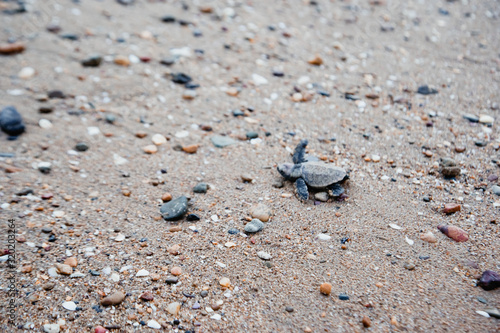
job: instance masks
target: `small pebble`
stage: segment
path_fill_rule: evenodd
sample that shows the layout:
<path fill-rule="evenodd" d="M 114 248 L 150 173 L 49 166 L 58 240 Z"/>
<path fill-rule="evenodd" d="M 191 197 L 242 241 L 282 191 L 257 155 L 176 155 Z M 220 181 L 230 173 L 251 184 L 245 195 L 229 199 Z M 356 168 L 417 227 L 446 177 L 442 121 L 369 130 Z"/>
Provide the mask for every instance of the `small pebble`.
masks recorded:
<path fill-rule="evenodd" d="M 458 227 L 450 225 L 442 225 L 442 224 L 437 227 L 442 233 L 451 238 L 457 242 L 466 242 L 468 239 L 468 234 L 462 229 Z"/>
<path fill-rule="evenodd" d="M 260 231 L 264 228 L 264 224 L 261 220 L 257 219 L 252 219 L 250 222 L 245 225 L 244 230 L 245 232 L 250 233 L 255 233 Z"/>
<path fill-rule="evenodd" d="M 271 216 L 272 212 L 269 207 L 262 203 L 255 206 L 251 209 L 251 215 L 252 217 L 260 220 L 263 222 L 268 222 Z"/>
<path fill-rule="evenodd" d="M 453 203 L 449 203 L 444 205 L 443 213 L 447 214 L 451 214 L 457 212 L 461 210 L 461 206 L 462 205 Z"/>
<path fill-rule="evenodd" d="M 207 183 L 199 183 L 194 187 L 193 188 L 193 192 L 196 193 L 207 193 L 209 187 Z"/>
<path fill-rule="evenodd" d="M 123 292 L 119 291 L 118 291 L 106 297 L 101 300 L 101 305 L 105 306 L 116 305 L 117 305 L 123 302 L 125 298 L 125 294 Z"/>
<path fill-rule="evenodd" d="M 326 283 L 326 282 L 320 285 L 320 292 L 325 295 L 330 295 L 330 294 L 332 290 L 332 285 L 330 283 Z"/>

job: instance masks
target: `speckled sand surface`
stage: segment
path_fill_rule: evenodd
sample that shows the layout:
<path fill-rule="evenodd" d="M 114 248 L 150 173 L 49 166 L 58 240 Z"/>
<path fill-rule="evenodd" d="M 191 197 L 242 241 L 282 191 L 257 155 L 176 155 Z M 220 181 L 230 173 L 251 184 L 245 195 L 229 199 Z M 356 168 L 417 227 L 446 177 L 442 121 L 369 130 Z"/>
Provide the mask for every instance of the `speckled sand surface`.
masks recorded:
<path fill-rule="evenodd" d="M 17 325 L 25 331 L 43 331 L 43 324 L 58 324 L 61 332 L 93 332 L 96 326 L 115 326 L 114 332 L 153 331 L 146 324 L 153 319 L 166 331 L 225 332 L 498 332 L 500 319 L 482 317 L 477 311 L 500 307 L 500 290 L 485 291 L 475 285 L 483 270 L 500 271 L 499 197 L 491 192 L 500 174 L 499 130 L 500 29 L 498 1 L 315 1 L 316 5 L 305 1 L 187 1 L 187 11 L 180 1 L 137 1 L 128 7 L 111 0 L 32 0 L 25 14 L 1 15 L 0 42 L 13 38 L 26 44 L 24 53 L 0 57 L 0 106 L 14 105 L 26 121 L 26 132 L 13 142 L 0 133 L 0 153 L 14 153 L 14 157 L 0 157 L 1 249 L 7 248 L 7 219 L 14 218 L 17 226 Z M 292 161 L 290 153 L 301 139 L 309 139 L 308 154 L 345 168 L 351 174 L 346 186 L 347 200 L 319 203 L 298 201 L 291 181 L 276 189 L 277 163 Z M 201 221 L 164 222 L 159 210 L 164 192 L 190 197 L 189 212 L 201 216 Z M 270 220 L 256 235 L 242 235 L 253 206 L 261 202 L 273 212 Z M 193 100 L 182 99 L 186 88 L 172 82 L 168 73 L 184 72 L 200 85 Z M 83 277 L 50 276 L 49 269 L 73 256 Z M 454 180 L 444 179 L 437 168 L 441 157 L 453 157 L 462 171 Z M 457 243 L 437 230 L 439 224 L 457 225 L 469 234 L 468 242 Z M 101 298 L 116 291 L 128 294 L 117 307 L 100 306 Z M 0 263 L 0 302 L 7 305 L 7 264 Z M 155 133 L 167 138 L 154 155 L 143 153 Z M 210 139 L 218 134 L 232 137 L 237 143 L 224 148 L 215 148 Z M 61 28 L 59 34 L 76 33 L 79 41 L 69 41 L 45 29 L 55 21 Z M 493 124 L 469 122 L 461 116 L 465 114 L 493 116 Z M 99 67 L 83 67 L 80 62 L 97 53 L 104 58 Z M 39 102 L 39 96 L 60 89 L 68 97 Z M 165 282 L 174 266 L 183 269 L 176 286 Z M 186 54 L 169 67 L 159 61 L 172 56 L 172 50 Z M 2 308 L 0 327 L 2 332 L 15 332 Z M 441 211 L 446 203 L 460 203 L 460 211 L 446 216 Z M 206 195 L 191 192 L 199 181 L 210 184 Z M 424 95 L 415 93 L 422 84 L 438 90 L 438 94 Z M 128 68 L 112 62 L 118 54 L 133 60 Z M 160 21 L 166 15 L 192 23 L 188 26 Z M 46 175 L 36 169 L 38 162 L 51 162 L 52 170 Z M 167 312 L 167 306 L 175 301 L 182 304 L 177 317 Z M 17 77 L 23 67 L 33 67 L 35 75 L 25 79 Z M 318 287 L 326 281 L 333 286 L 330 296 L 321 294 Z M 177 150 L 177 146 L 199 145 L 194 155 Z M 431 230 L 438 243 L 425 243 L 419 237 Z M 147 303 L 138 297 L 149 290 L 155 298 Z M 88 151 L 74 152 L 78 142 L 88 143 Z M 79 309 L 70 312 L 61 305 L 73 301 Z M 317 55 L 324 62 L 320 67 L 307 63 Z M 52 129 L 40 128 L 39 119 L 50 120 Z M 258 132 L 259 139 L 243 140 L 249 131 Z M 273 257 L 265 262 L 256 254 L 262 250 Z M 39 114 L 40 106 L 53 106 L 52 113 Z M 241 90 L 236 97 L 225 93 L 231 86 Z M 218 281 L 229 277 L 230 287 L 224 290 Z M 17 7 L 13 3 L 0 1 L 0 9 Z M 371 318 L 371 328 L 363 328 L 362 317 Z M 298 90 L 307 101 L 293 102 Z M 15 195 L 27 187 L 34 191 L 29 195 Z M 178 256 L 166 251 L 178 243 Z M 210 313 L 211 305 L 223 300 L 219 309 Z M 149 276 L 135 277 L 140 269 L 148 270 Z M 244 110 L 244 116 L 233 117 L 232 110 Z M 244 173 L 254 179 L 251 183 L 242 183 Z M 360 98 L 356 101 L 345 99 L 346 92 Z M 117 118 L 112 125 L 104 119 L 111 114 Z M 53 290 L 43 290 L 47 283 L 55 283 Z M 148 63 L 137 61 L 139 57 L 151 57 Z M 92 126 L 100 130 L 96 135 L 89 135 Z M 201 37 L 192 36 L 194 28 L 202 32 Z M 319 240 L 318 234 L 327 234 L 331 239 Z M 273 70 L 284 72 L 282 77 L 273 76 Z M 339 300 L 339 294 L 349 295 L 349 300 Z M 212 126 L 212 131 L 203 130 L 200 125 Z M 227 233 L 234 227 L 242 234 Z M 53 199 L 40 199 L 51 192 Z M 341 239 L 350 238 L 342 249 Z M 197 301 L 201 309 L 191 309 Z"/>

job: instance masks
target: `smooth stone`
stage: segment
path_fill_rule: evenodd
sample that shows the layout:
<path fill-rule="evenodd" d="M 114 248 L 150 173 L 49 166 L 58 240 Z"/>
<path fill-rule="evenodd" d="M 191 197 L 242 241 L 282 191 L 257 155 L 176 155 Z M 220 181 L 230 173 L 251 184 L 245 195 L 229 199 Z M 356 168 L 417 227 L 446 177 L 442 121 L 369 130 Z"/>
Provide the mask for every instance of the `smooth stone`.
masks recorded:
<path fill-rule="evenodd" d="M 329 283 L 326 282 L 320 285 L 320 292 L 325 295 L 330 295 L 332 289 L 332 285 Z"/>
<path fill-rule="evenodd" d="M 163 327 L 155 320 L 152 319 L 147 322 L 147 326 L 154 329 L 160 329 Z"/>
<path fill-rule="evenodd" d="M 64 308 L 70 311 L 75 311 L 77 307 L 77 306 L 74 302 L 70 301 L 62 303 L 63 308 Z"/>
<path fill-rule="evenodd" d="M 436 237 L 433 233 L 429 231 L 430 232 L 424 233 L 426 234 L 421 234 L 420 238 L 424 241 L 430 243 L 435 243 L 437 242 L 437 238 Z"/>
<path fill-rule="evenodd" d="M 59 333 L 60 331 L 60 325 L 58 324 L 46 324 L 42 326 L 45 333 Z"/>
<path fill-rule="evenodd" d="M 250 233 L 255 233 L 261 231 L 264 227 L 264 223 L 258 219 L 252 219 L 250 222 L 245 225 L 244 230 L 245 232 Z"/>
<path fill-rule="evenodd" d="M 13 136 L 17 136 L 24 132 L 25 126 L 23 120 L 21 116 L 14 106 L 8 106 L 3 108 L 0 114 L 0 129 L 9 135 Z"/>
<path fill-rule="evenodd" d="M 167 65 L 165 66 L 170 66 L 174 64 L 177 60 L 177 58 L 175 57 L 167 57 L 169 58 L 164 58 L 160 60 L 160 64 Z"/>
<path fill-rule="evenodd" d="M 484 271 L 478 283 L 478 287 L 479 286 L 485 290 L 492 290 L 500 287 L 500 274 L 490 270 L 485 270 L 487 271 Z"/>
<path fill-rule="evenodd" d="M 495 195 L 500 196 L 500 186 L 496 185 L 493 185 L 492 187 L 492 191 Z"/>
<path fill-rule="evenodd" d="M 266 252 L 263 251 L 259 251 L 257 254 L 260 259 L 264 260 L 268 260 L 272 259 L 272 256 Z"/>
<path fill-rule="evenodd" d="M 498 180 L 498 176 L 493 174 L 490 174 L 487 178 L 489 182 L 496 182 Z"/>
<path fill-rule="evenodd" d="M 180 310 L 181 304 L 177 302 L 172 302 L 174 303 L 169 304 L 167 308 L 167 312 L 175 316 L 178 315 L 178 314 Z"/>
<path fill-rule="evenodd" d="M 125 294 L 123 292 L 119 291 L 116 292 L 106 297 L 101 300 L 101 305 L 105 306 L 116 305 L 117 305 L 123 302 L 125 298 Z"/>
<path fill-rule="evenodd" d="M 178 282 L 178 278 L 176 277 L 168 277 L 165 282 L 165 283 L 170 284 L 176 284 Z"/>
<path fill-rule="evenodd" d="M 188 201 L 185 196 L 181 196 L 162 205 L 160 209 L 160 213 L 165 220 L 175 220 L 181 218 L 187 211 L 188 205 Z"/>
<path fill-rule="evenodd" d="M 273 182 L 272 186 L 276 188 L 280 188 L 284 187 L 284 182 L 283 178 L 279 177 L 281 178 L 276 178 Z"/>
<path fill-rule="evenodd" d="M 219 148 L 223 148 L 236 143 L 237 142 L 233 139 L 229 137 L 225 136 L 215 136 L 211 138 L 211 141 L 215 147 Z"/>
<path fill-rule="evenodd" d="M 314 195 L 314 196 L 316 200 L 324 202 L 328 201 L 329 197 L 329 194 L 326 192 L 319 192 Z"/>
<path fill-rule="evenodd" d="M 328 235 L 321 233 L 317 235 L 317 238 L 320 240 L 327 241 L 331 239 L 332 237 Z"/>
<path fill-rule="evenodd" d="M 454 213 L 459 211 L 461 210 L 461 206 L 462 205 L 453 203 L 449 203 L 444 205 L 443 213 L 448 214 Z"/>
<path fill-rule="evenodd" d="M 149 291 L 147 291 L 143 293 L 140 297 L 141 300 L 148 301 L 152 301 L 154 299 L 154 295 Z"/>
<path fill-rule="evenodd" d="M 36 73 L 35 69 L 31 67 L 23 67 L 18 74 L 18 77 L 22 79 L 28 79 L 34 76 Z"/>
<path fill-rule="evenodd" d="M 439 230 L 444 234 L 457 242 L 465 242 L 469 239 L 467 232 L 460 228 L 452 225 L 444 225 L 442 224 L 437 226 L 438 230 Z"/>
<path fill-rule="evenodd" d="M 200 183 L 193 187 L 193 192 L 196 193 L 206 193 L 209 187 L 207 183 Z"/>
<path fill-rule="evenodd" d="M 339 297 L 340 300 L 348 300 L 350 299 L 348 295 L 344 294 L 340 294 Z"/>
<path fill-rule="evenodd" d="M 113 124 L 116 120 L 116 116 L 113 114 L 106 114 L 105 117 L 106 122 L 110 124 Z"/>
<path fill-rule="evenodd" d="M 285 312 L 286 311 L 290 313 L 294 311 L 294 308 L 290 306 L 286 306 L 285 308 Z"/>
<path fill-rule="evenodd" d="M 87 67 L 99 67 L 102 62 L 103 58 L 99 55 L 93 55 L 88 58 L 81 61 L 82 66 Z"/>
<path fill-rule="evenodd" d="M 149 276 L 149 272 L 147 270 L 143 269 L 139 270 L 136 274 L 136 277 L 142 277 Z"/>
<path fill-rule="evenodd" d="M 253 139 L 258 137 L 259 136 L 257 132 L 253 131 L 248 132 L 246 134 L 246 138 L 249 139 Z"/>
<path fill-rule="evenodd" d="M 84 152 L 88 150 L 89 148 L 88 144 L 84 142 L 80 142 L 75 145 L 75 150 L 82 152 Z"/>
<path fill-rule="evenodd" d="M 161 145 L 166 143 L 167 141 L 167 140 L 164 135 L 160 134 L 154 134 L 152 137 L 152 142 L 156 145 Z"/>
<path fill-rule="evenodd" d="M 268 222 L 272 213 L 272 212 L 269 207 L 268 207 L 264 204 L 260 203 L 252 208 L 251 212 L 251 216 L 260 220 L 263 222 Z"/>
<path fill-rule="evenodd" d="M 51 163 L 49 162 L 39 162 L 38 165 L 38 170 L 43 173 L 46 174 L 48 174 L 51 170 Z"/>
<path fill-rule="evenodd" d="M 492 124 L 494 122 L 494 118 L 488 115 L 480 115 L 479 120 L 480 123 L 488 124 Z"/>
<path fill-rule="evenodd" d="M 196 214 L 188 214 L 187 218 L 186 216 L 187 221 L 191 221 L 189 222 L 195 221 L 199 221 L 201 218 Z"/>
<path fill-rule="evenodd" d="M 85 274 L 84 274 L 80 272 L 76 272 L 72 274 L 71 273 L 70 278 L 80 278 L 85 277 Z"/>

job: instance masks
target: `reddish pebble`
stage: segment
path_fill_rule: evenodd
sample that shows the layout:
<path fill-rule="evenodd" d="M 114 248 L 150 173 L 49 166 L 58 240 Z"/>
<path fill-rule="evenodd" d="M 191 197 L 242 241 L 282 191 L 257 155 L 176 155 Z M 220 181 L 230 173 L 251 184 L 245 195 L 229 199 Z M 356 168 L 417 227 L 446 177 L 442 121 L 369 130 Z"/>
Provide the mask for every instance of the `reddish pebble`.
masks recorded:
<path fill-rule="evenodd" d="M 108 330 L 101 326 L 97 326 L 95 329 L 95 333 L 109 333 L 109 330 Z"/>
<path fill-rule="evenodd" d="M 41 198 L 44 200 L 47 200 L 52 198 L 53 196 L 53 194 L 51 193 L 44 193 L 46 194 L 42 194 Z"/>
<path fill-rule="evenodd" d="M 442 225 L 438 225 L 438 229 L 447 236 L 458 242 L 464 242 L 468 240 L 468 234 L 462 229 L 458 227 L 454 226 Z"/>
<path fill-rule="evenodd" d="M 492 290 L 500 287 L 500 275 L 494 271 L 488 270 L 484 272 L 483 273 L 478 284 L 480 286 L 485 290 Z"/>
<path fill-rule="evenodd" d="M 251 243 L 254 244 L 256 243 L 256 241 L 254 237 L 251 237 L 250 240 Z"/>
<path fill-rule="evenodd" d="M 487 179 L 488 179 L 488 181 L 492 182 L 496 182 L 498 180 L 498 176 L 493 174 L 489 175 Z"/>
<path fill-rule="evenodd" d="M 140 299 L 145 301 L 149 301 L 153 300 L 154 296 L 153 295 L 150 291 L 147 291 L 143 293 L 140 297 Z"/>
<path fill-rule="evenodd" d="M 19 53 L 23 52 L 25 50 L 25 46 L 23 43 L 17 42 L 15 43 L 0 44 L 0 54 L 7 55 Z"/>
<path fill-rule="evenodd" d="M 448 203 L 447 205 L 446 203 L 443 211 L 445 214 L 449 214 L 454 213 L 461 210 L 461 205 L 453 203 Z"/>
<path fill-rule="evenodd" d="M 151 61 L 151 57 L 143 56 L 139 58 L 141 61 L 147 63 Z"/>
<path fill-rule="evenodd" d="M 179 267 L 176 266 L 171 269 L 171 274 L 175 276 L 177 276 L 181 275 L 182 271 L 183 270 Z"/>
<path fill-rule="evenodd" d="M 371 321 L 369 317 L 365 316 L 363 316 L 362 321 L 362 323 L 365 328 L 369 328 L 371 325 Z"/>

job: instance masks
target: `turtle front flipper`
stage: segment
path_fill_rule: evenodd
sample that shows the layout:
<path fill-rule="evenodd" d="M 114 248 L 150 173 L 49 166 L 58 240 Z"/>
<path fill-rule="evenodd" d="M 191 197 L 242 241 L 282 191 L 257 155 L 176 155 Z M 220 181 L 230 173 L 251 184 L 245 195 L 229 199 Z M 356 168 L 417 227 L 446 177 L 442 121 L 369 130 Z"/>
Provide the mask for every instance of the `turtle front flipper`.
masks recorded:
<path fill-rule="evenodd" d="M 329 191 L 330 196 L 335 197 L 337 197 L 341 195 L 346 191 L 344 189 L 340 184 L 336 183 L 335 184 L 329 185 L 327 188 Z"/>
<path fill-rule="evenodd" d="M 303 178 L 299 178 L 295 181 L 295 185 L 296 189 L 299 199 L 303 201 L 307 201 L 309 197 L 308 187 L 307 187 L 306 183 Z"/>
<path fill-rule="evenodd" d="M 308 141 L 304 139 L 303 141 L 302 139 L 295 149 L 293 156 L 293 163 L 295 164 L 299 164 L 305 162 L 305 148 L 307 147 L 308 143 Z"/>

